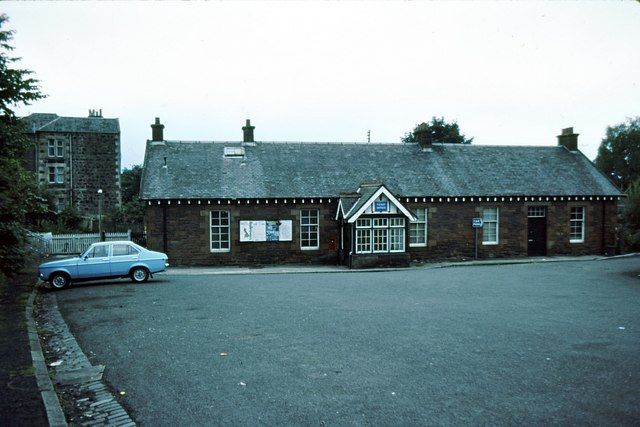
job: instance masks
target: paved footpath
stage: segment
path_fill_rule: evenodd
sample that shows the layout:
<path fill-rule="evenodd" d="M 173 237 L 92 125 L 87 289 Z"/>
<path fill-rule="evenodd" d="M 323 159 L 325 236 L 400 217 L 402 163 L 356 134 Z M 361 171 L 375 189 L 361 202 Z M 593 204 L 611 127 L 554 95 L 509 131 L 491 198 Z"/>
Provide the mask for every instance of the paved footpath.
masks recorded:
<path fill-rule="evenodd" d="M 32 362 L 25 310 L 28 298 L 35 283 L 33 271 L 27 271 L 15 278 L 7 279 L 6 283 L 0 283 L 0 425 L 5 426 L 38 425 L 47 425 L 47 417 Z"/>
<path fill-rule="evenodd" d="M 101 425 L 120 426 L 135 426 L 133 422 L 118 400 L 121 395 L 117 393 L 112 393 L 102 381 L 105 365 L 92 365 L 69 330 L 58 309 L 55 293 L 51 292 L 42 292 L 42 309 L 39 320 L 40 334 L 45 343 L 45 351 L 51 376 L 65 408 L 67 419 L 70 423 L 91 426 Z"/>

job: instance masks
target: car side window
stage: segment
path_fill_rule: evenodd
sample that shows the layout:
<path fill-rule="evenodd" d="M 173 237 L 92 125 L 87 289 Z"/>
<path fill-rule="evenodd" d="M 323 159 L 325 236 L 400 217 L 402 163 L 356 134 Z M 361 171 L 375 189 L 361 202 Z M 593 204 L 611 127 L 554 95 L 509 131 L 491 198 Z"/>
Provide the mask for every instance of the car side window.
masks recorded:
<path fill-rule="evenodd" d="M 129 253 L 129 245 L 123 244 L 114 244 L 113 247 L 112 252 L 112 256 L 121 256 L 128 255 Z"/>
<path fill-rule="evenodd" d="M 88 254 L 89 259 L 90 258 L 94 258 L 107 257 L 108 255 L 108 246 L 104 245 L 102 246 L 97 246 L 92 249 Z"/>
<path fill-rule="evenodd" d="M 126 244 L 114 244 L 113 247 L 112 252 L 112 256 L 117 256 L 136 255 L 140 252 L 139 251 L 130 245 Z"/>

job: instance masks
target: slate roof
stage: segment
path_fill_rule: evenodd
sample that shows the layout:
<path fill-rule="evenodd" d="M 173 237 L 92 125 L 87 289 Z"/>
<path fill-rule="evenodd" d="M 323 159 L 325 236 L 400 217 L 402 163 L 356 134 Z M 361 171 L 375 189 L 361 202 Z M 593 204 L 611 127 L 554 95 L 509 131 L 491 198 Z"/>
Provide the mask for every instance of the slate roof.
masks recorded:
<path fill-rule="evenodd" d="M 352 210 L 353 206 L 358 202 L 361 197 L 360 193 L 341 193 L 339 197 L 339 202 L 341 205 L 342 212 L 342 216 L 346 217 Z"/>
<path fill-rule="evenodd" d="M 384 185 L 380 182 L 372 181 L 369 183 L 365 183 L 361 184 L 358 190 L 360 197 L 354 201 L 352 205 L 349 209 L 345 211 L 344 217 L 347 218 L 351 217 L 351 216 L 364 206 L 364 204 Z"/>
<path fill-rule="evenodd" d="M 35 113 L 21 119 L 26 123 L 27 131 L 31 133 L 40 132 L 81 133 L 99 133 L 116 134 L 120 133 L 119 123 L 118 119 L 113 119 L 98 117 L 61 117 L 56 114 L 40 113 Z"/>
<path fill-rule="evenodd" d="M 140 195 L 142 199 L 230 198 L 338 197 L 341 192 L 353 192 L 364 181 L 380 180 L 398 196 L 507 196 L 511 195 L 562 196 L 617 196 L 622 193 L 580 152 L 571 152 L 561 146 L 495 146 L 460 144 L 435 144 L 431 151 L 423 151 L 416 144 L 312 143 L 285 143 L 261 142 L 245 146 L 245 158 L 223 158 L 224 146 L 241 146 L 239 142 L 205 142 L 150 141 L 147 145 Z"/>

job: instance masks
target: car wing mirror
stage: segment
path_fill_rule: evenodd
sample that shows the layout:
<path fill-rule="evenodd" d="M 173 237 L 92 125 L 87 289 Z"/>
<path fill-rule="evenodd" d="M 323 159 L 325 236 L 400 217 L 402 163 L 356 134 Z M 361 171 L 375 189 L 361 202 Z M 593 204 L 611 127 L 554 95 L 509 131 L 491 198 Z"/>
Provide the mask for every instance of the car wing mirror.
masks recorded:
<path fill-rule="evenodd" d="M 88 255 L 86 255 L 83 257 L 83 261 L 84 259 L 85 261 L 88 259 Z"/>

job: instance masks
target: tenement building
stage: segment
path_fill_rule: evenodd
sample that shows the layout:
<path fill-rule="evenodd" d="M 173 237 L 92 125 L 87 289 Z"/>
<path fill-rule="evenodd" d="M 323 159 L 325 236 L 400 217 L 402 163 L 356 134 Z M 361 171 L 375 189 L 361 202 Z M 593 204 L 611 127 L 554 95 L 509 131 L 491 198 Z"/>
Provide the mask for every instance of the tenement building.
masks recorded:
<path fill-rule="evenodd" d="M 55 114 L 34 113 L 22 119 L 32 143 L 30 151 L 27 155 L 27 167 L 36 174 L 38 185 L 45 187 L 52 197 L 59 212 L 68 206 L 74 206 L 83 216 L 97 215 L 101 198 L 103 212 L 120 205 L 121 198 L 120 191 L 120 131 L 118 119 L 103 118 L 101 110 L 89 110 L 89 117 L 62 117 Z"/>
<path fill-rule="evenodd" d="M 313 143 L 256 142 L 253 136 L 254 128 L 247 119 L 242 142 L 191 142 L 163 140 L 163 125 L 158 118 L 152 128 L 152 140 L 147 142 L 140 196 L 146 203 L 146 226 L 149 247 L 166 252 L 176 265 L 259 265 L 281 263 L 342 263 L 354 268 L 385 265 L 405 265 L 414 260 L 597 254 L 609 252 L 615 244 L 616 203 L 622 193 L 578 150 L 577 136 L 570 127 L 562 131 L 555 146 L 496 146 L 431 143 L 421 126 L 416 131 L 417 144 Z"/>

